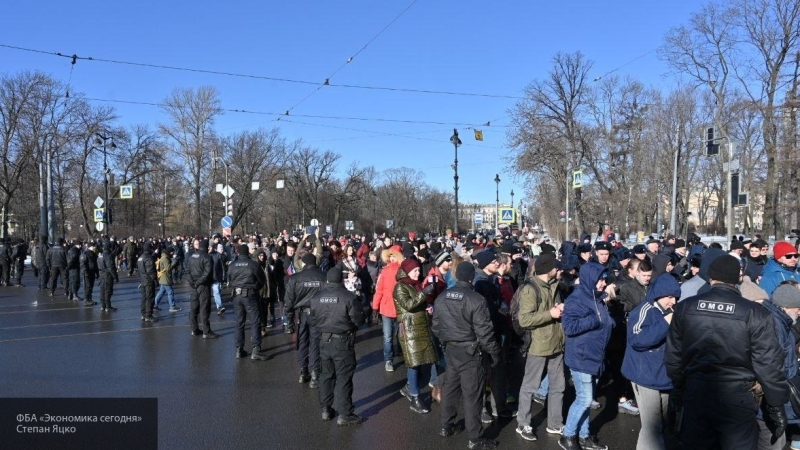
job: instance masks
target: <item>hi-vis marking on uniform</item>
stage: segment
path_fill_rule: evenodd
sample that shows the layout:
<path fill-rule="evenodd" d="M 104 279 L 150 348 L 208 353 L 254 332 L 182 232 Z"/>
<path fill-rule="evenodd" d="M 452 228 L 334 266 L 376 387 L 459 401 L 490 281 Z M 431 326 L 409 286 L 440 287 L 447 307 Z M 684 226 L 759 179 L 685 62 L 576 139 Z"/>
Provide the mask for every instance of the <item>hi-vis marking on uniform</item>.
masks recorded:
<path fill-rule="evenodd" d="M 453 292 L 447 292 L 446 294 L 446 298 L 451 299 L 455 299 L 459 300 L 463 299 L 464 295 L 463 293 Z"/>
<path fill-rule="evenodd" d="M 306 281 L 304 282 L 303 283 L 303 287 L 318 287 L 320 286 L 320 282 L 318 281 Z"/>
<path fill-rule="evenodd" d="M 321 304 L 337 304 L 338 302 L 338 297 L 321 297 L 319 300 Z"/>
<path fill-rule="evenodd" d="M 717 302 L 703 301 L 699 301 L 697 307 L 698 310 L 729 314 L 735 314 L 735 304 L 729 303 Z"/>

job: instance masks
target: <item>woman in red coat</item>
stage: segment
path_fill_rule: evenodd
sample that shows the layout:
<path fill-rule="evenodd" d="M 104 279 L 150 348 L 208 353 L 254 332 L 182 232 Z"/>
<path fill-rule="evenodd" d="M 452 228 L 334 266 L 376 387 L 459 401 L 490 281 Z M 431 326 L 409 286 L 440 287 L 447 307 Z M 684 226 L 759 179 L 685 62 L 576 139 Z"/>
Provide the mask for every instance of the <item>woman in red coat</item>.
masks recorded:
<path fill-rule="evenodd" d="M 381 257 L 385 265 L 379 275 L 375 292 L 372 304 L 372 309 L 378 311 L 381 315 L 384 343 L 384 347 L 383 351 L 385 363 L 385 369 L 388 373 L 394 371 L 393 362 L 394 350 L 398 328 L 396 319 L 397 315 L 393 297 L 393 291 L 397 282 L 396 275 L 404 258 L 403 258 L 400 246 L 393 246 L 388 249 L 383 251 Z"/>

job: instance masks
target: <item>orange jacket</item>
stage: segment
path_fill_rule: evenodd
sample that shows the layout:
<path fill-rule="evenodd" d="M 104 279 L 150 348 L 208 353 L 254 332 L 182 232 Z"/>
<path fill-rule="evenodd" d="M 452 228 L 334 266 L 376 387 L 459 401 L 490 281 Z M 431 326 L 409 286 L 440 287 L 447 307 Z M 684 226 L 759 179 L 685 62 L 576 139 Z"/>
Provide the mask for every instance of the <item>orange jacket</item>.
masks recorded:
<path fill-rule="evenodd" d="M 397 283 L 396 276 L 400 266 L 399 262 L 389 264 L 382 269 L 378 279 L 376 288 L 372 304 L 372 309 L 378 311 L 383 316 L 395 319 L 397 315 L 393 295 L 394 288 Z"/>

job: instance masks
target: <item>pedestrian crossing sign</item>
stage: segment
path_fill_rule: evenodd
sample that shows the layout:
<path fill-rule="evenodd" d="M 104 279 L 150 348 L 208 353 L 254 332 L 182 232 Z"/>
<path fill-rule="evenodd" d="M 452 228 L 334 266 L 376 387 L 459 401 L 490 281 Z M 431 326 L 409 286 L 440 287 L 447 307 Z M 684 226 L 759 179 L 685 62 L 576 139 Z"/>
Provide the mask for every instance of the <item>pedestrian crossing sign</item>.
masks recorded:
<path fill-rule="evenodd" d="M 94 221 L 97 222 L 103 222 L 104 220 L 104 208 L 97 208 L 99 209 L 94 209 Z"/>
<path fill-rule="evenodd" d="M 515 223 L 515 212 L 513 208 L 500 208 L 500 218 L 499 223 Z"/>
<path fill-rule="evenodd" d="M 130 185 L 123 185 L 121 186 L 120 187 L 120 198 L 123 199 L 130 199 L 133 197 L 132 192 L 132 186 Z"/>

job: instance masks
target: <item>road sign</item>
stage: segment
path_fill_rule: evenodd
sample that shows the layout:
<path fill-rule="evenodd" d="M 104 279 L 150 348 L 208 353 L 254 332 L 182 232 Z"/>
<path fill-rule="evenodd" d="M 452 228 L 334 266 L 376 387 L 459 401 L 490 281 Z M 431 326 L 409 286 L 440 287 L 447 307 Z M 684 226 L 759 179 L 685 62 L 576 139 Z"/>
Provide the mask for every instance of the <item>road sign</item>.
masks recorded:
<path fill-rule="evenodd" d="M 482 224 L 483 222 L 483 213 L 481 212 L 475 212 L 474 217 L 474 223 L 477 224 Z"/>
<path fill-rule="evenodd" d="M 285 184 L 285 181 L 283 180 L 277 180 L 276 183 L 276 189 L 283 189 Z"/>
<path fill-rule="evenodd" d="M 386 228 L 390 228 L 389 229 L 393 228 L 394 223 L 393 220 L 387 220 L 386 223 Z"/>
<path fill-rule="evenodd" d="M 352 221 L 346 221 L 346 227 L 345 225 L 346 230 L 353 230 L 354 228 L 354 222 Z"/>
<path fill-rule="evenodd" d="M 256 191 L 260 189 L 260 182 L 256 181 L 253 181 L 251 185 L 251 190 Z"/>
<path fill-rule="evenodd" d="M 332 226 L 330 225 L 326 225 L 326 233 L 330 234 L 331 232 L 332 234 Z"/>
<path fill-rule="evenodd" d="M 500 208 L 500 218 L 499 223 L 511 223 L 515 222 L 515 210 L 512 208 Z"/>
<path fill-rule="evenodd" d="M 578 188 L 582 188 L 583 184 L 583 177 L 582 170 L 574 170 L 573 173 L 573 178 L 572 187 L 576 189 Z"/>
<path fill-rule="evenodd" d="M 233 219 L 229 216 L 224 216 L 221 220 L 221 224 L 224 228 L 228 228 L 232 227 L 233 221 Z"/>
<path fill-rule="evenodd" d="M 102 222 L 97 222 L 95 225 L 95 227 L 98 232 L 102 232 L 104 228 L 104 223 Z"/>
<path fill-rule="evenodd" d="M 476 130 L 478 129 L 474 130 L 474 134 L 475 140 L 479 141 L 483 141 L 483 134 L 481 130 Z"/>
<path fill-rule="evenodd" d="M 319 225 L 319 221 L 316 219 L 311 219 L 310 224 L 312 226 L 317 226 Z"/>
<path fill-rule="evenodd" d="M 104 208 L 96 208 L 98 209 L 94 209 L 94 221 L 97 222 L 103 222 L 104 220 Z"/>
<path fill-rule="evenodd" d="M 98 208 L 102 208 L 104 202 L 102 198 L 98 196 L 95 200 L 94 203 L 95 207 Z"/>
<path fill-rule="evenodd" d="M 120 198 L 123 199 L 129 199 L 133 198 L 133 190 L 131 185 L 124 185 L 120 186 Z"/>
<path fill-rule="evenodd" d="M 223 236 L 226 237 L 230 237 L 232 232 L 231 228 L 229 227 L 223 227 Z"/>
<path fill-rule="evenodd" d="M 220 192 L 221 192 L 221 194 L 227 198 L 232 196 L 235 192 L 235 190 L 228 185 L 224 186 Z"/>

